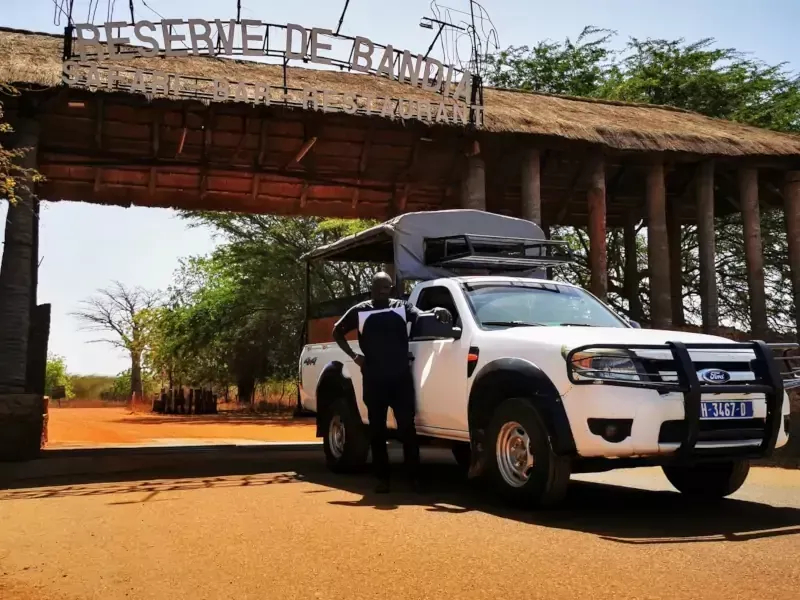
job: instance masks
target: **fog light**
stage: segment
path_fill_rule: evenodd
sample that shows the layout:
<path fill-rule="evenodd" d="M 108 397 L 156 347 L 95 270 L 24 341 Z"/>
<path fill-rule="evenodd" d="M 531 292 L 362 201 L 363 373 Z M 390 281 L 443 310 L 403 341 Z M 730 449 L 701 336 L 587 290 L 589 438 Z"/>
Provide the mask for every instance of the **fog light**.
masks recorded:
<path fill-rule="evenodd" d="M 587 421 L 590 430 L 593 434 L 601 437 L 605 440 L 611 443 L 620 443 L 631 435 L 631 432 L 633 419 L 593 419 Z"/>

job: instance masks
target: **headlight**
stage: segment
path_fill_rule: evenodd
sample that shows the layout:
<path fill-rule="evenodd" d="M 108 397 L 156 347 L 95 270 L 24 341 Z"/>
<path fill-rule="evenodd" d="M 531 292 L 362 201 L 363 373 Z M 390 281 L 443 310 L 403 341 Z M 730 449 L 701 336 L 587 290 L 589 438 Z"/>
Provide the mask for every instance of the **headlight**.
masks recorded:
<path fill-rule="evenodd" d="M 569 365 L 576 377 L 589 379 L 641 381 L 640 372 L 634 359 L 628 355 L 619 351 L 609 350 L 603 351 L 598 349 L 587 352 L 579 352 L 573 355 Z"/>

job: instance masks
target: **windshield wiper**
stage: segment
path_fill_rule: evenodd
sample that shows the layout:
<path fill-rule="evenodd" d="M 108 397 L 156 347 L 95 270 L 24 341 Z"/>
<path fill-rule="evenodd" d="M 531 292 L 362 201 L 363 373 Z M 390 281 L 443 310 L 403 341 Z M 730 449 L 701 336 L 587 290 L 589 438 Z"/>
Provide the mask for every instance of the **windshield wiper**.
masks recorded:
<path fill-rule="evenodd" d="M 564 323 L 559 323 L 558 326 L 569 326 L 588 327 L 595 327 L 595 325 L 588 324 L 584 323 L 573 323 L 568 322 Z"/>
<path fill-rule="evenodd" d="M 493 326 L 521 327 L 543 326 L 543 324 L 539 323 L 520 321 L 486 321 L 481 323 L 482 325 Z"/>

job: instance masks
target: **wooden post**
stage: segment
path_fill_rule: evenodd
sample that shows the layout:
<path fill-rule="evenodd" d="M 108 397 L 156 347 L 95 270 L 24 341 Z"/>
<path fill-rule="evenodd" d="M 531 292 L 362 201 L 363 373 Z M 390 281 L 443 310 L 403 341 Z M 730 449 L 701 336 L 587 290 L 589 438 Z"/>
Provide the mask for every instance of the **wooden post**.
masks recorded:
<path fill-rule="evenodd" d="M 666 198 L 663 162 L 659 160 L 648 167 L 646 197 L 648 220 L 647 227 L 648 249 L 648 271 L 650 287 L 651 313 L 651 319 L 652 327 L 656 329 L 668 329 L 672 326 L 670 291 L 669 247 L 666 225 Z"/>
<path fill-rule="evenodd" d="M 684 326 L 685 322 L 683 306 L 682 255 L 682 247 L 681 242 L 682 236 L 680 214 L 679 200 L 675 198 L 667 204 L 667 232 L 669 251 L 669 260 L 671 308 L 672 321 L 674 326 Z"/>
<path fill-rule="evenodd" d="M 758 174 L 755 168 L 741 168 L 739 172 L 740 203 L 742 208 L 745 258 L 747 269 L 751 311 L 751 334 L 754 339 L 764 340 L 767 336 L 767 317 L 762 244 L 760 226 L 760 215 L 758 193 Z"/>
<path fill-rule="evenodd" d="M 542 225 L 541 201 L 540 176 L 540 171 L 541 167 L 539 150 L 535 148 L 529 148 L 523 154 L 521 174 L 522 173 L 521 187 L 522 207 L 522 218 L 533 222 L 540 226 Z"/>
<path fill-rule="evenodd" d="M 28 181 L 31 191 L 19 189 L 17 204 L 8 207 L 0 273 L 0 460 L 25 460 L 35 458 L 41 449 L 43 421 L 43 409 L 42 394 L 26 393 L 29 387 L 26 377 L 29 362 L 30 324 L 35 315 L 31 310 L 35 305 L 35 283 L 33 266 L 35 259 L 32 255 L 38 227 L 32 181 Z M 15 131 L 12 143 L 15 148 L 31 148 L 17 163 L 24 168 L 37 168 L 37 156 L 39 137 L 39 123 L 28 115 L 12 120 Z"/>
<path fill-rule="evenodd" d="M 716 333 L 719 323 L 718 298 L 716 276 L 714 199 L 714 162 L 706 161 L 699 165 L 697 174 L 696 183 L 697 229 L 699 251 L 699 272 L 702 322 L 703 331 L 708 334 Z"/>
<path fill-rule="evenodd" d="M 467 158 L 466 168 L 466 172 L 462 180 L 461 193 L 461 205 L 463 209 L 486 210 L 486 198 L 485 167 L 483 159 L 478 155 L 474 155 Z"/>
<path fill-rule="evenodd" d="M 784 189 L 784 201 L 788 246 L 789 261 L 794 294 L 796 327 L 797 335 L 800 336 L 800 170 L 786 173 Z"/>
<path fill-rule="evenodd" d="M 607 297 L 607 260 L 606 237 L 606 202 L 605 165 L 603 157 L 598 154 L 590 158 L 590 175 L 589 188 L 587 196 L 588 204 L 589 238 L 590 242 L 589 255 L 590 277 L 590 291 L 601 300 L 605 301 Z"/>
<path fill-rule="evenodd" d="M 631 211 L 626 212 L 626 219 L 623 232 L 624 242 L 625 263 L 624 268 L 624 284 L 626 295 L 629 305 L 629 318 L 638 322 L 641 318 L 641 305 L 639 297 L 639 283 L 638 260 L 636 233 L 637 216 Z"/>

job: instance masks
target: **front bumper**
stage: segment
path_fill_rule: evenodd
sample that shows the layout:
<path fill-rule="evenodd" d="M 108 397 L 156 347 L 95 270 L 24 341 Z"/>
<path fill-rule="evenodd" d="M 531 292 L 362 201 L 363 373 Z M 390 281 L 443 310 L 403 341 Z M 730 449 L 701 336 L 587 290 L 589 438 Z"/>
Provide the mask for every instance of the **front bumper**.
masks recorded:
<path fill-rule="evenodd" d="M 594 345 L 575 348 L 566 356 L 568 375 L 573 387 L 562 397 L 580 457 L 624 457 L 666 455 L 689 459 L 706 455 L 743 455 L 764 458 L 788 442 L 789 399 L 784 389 L 784 375 L 772 353 L 777 349 L 784 350 L 788 345 L 775 346 L 759 342 L 743 344 L 688 344 L 669 342 L 664 345 Z M 572 356 L 597 349 L 623 350 L 638 358 L 637 352 L 668 351 L 670 368 L 674 370 L 672 379 L 666 379 L 653 372 L 643 373 L 640 381 L 585 378 L 573 370 Z M 748 361 L 751 380 L 724 384 L 705 384 L 698 380 L 698 365 L 693 362 L 689 351 L 708 351 L 719 352 L 752 350 L 753 358 Z M 753 404 L 753 418 L 743 419 L 706 420 L 701 418 L 701 401 L 750 400 Z M 597 419 L 617 419 L 630 434 L 621 440 L 598 435 Z M 793 370 L 790 385 L 796 385 Z"/>

